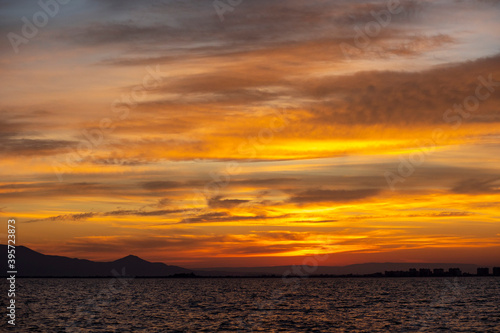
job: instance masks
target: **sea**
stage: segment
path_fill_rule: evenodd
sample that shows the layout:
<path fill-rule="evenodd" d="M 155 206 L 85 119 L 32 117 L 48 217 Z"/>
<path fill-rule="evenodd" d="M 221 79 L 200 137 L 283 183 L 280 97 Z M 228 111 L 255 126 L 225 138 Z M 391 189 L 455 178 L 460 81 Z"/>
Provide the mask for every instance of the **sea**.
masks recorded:
<path fill-rule="evenodd" d="M 6 310 L 7 294 L 2 290 L 2 306 L 4 314 L 0 328 L 2 332 L 218 332 L 500 332 L 500 277 L 432 277 L 428 278 L 178 278 L 151 279 L 141 278 L 79 279 L 35 279 L 19 278 L 16 282 L 16 326 L 12 327 L 7 322 Z"/>

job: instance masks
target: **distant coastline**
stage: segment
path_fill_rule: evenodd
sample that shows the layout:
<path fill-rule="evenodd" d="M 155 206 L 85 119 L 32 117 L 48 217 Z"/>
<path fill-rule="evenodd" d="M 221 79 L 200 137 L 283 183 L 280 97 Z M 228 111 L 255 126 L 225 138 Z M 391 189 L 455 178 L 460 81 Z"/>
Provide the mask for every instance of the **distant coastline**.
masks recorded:
<path fill-rule="evenodd" d="M 308 275 L 288 275 L 284 276 L 280 275 L 227 275 L 223 276 L 219 275 L 197 275 L 193 273 L 191 274 L 178 274 L 163 276 L 129 276 L 127 275 L 121 276 L 126 278 L 143 279 L 229 279 L 233 278 L 244 279 L 252 279 L 275 278 L 287 279 L 308 278 L 386 278 L 390 279 L 395 278 L 438 278 L 461 277 L 476 277 L 480 278 L 485 277 L 500 277 L 500 274 L 491 274 L 487 275 L 464 273 L 460 275 L 433 275 L 425 276 L 397 275 L 387 275 L 382 273 L 366 274 L 361 275 L 357 274 L 334 275 L 330 274 Z M 41 278 L 60 279 L 90 279 L 113 278 L 117 278 L 114 276 L 21 276 L 18 278 L 33 279 Z"/>
<path fill-rule="evenodd" d="M 320 266 L 316 267 L 306 266 L 239 267 L 227 267 L 196 269 L 188 269 L 182 267 L 150 262 L 132 255 L 110 262 L 95 262 L 89 260 L 48 255 L 37 252 L 23 246 L 18 246 L 16 249 L 18 261 L 18 269 L 17 278 L 118 278 L 122 277 L 133 278 L 180 278 L 184 279 L 201 278 L 284 278 L 288 279 L 301 278 L 376 278 L 447 277 L 469 277 L 500 276 L 500 267 L 482 267 L 471 264 L 443 263 L 439 264 L 429 263 L 375 263 L 357 264 L 345 266 Z M 5 259 L 1 264 L 0 276 L 8 277 Z M 6 245 L 0 245 L 0 251 L 6 254 Z"/>

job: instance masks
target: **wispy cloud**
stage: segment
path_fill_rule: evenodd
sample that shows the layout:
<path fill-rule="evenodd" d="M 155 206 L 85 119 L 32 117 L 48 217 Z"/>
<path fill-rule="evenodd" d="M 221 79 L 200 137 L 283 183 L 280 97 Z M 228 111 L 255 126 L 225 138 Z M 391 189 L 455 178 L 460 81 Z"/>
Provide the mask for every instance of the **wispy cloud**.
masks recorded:
<path fill-rule="evenodd" d="M 0 157 L 0 197 L 3 215 L 15 216 L 21 222 L 30 222 L 22 232 L 27 244 L 77 256 L 103 258 L 136 251 L 161 260 L 227 262 L 238 266 L 240 258 L 257 258 L 271 265 L 281 258 L 296 258 L 316 251 L 334 253 L 344 261 L 377 258 L 377 252 L 395 260 L 400 252 L 409 258 L 435 258 L 435 248 L 456 250 L 453 255 L 466 257 L 473 247 L 493 248 L 499 244 L 497 235 L 499 194 L 498 163 L 500 104 L 499 6 L 497 1 L 400 1 L 400 10 L 387 16 L 387 1 L 275 1 L 244 1 L 221 21 L 211 1 L 149 0 L 145 1 L 91 0 L 66 5 L 15 53 L 8 37 L 0 39 L 0 70 L 3 80 L 0 92 Z M 40 6 L 34 1 L 1 1 L 0 35 L 23 34 L 23 17 L 31 19 Z M 409 174 L 396 192 L 386 191 L 385 170 Z M 151 69 L 156 79 L 149 89 L 137 90 L 147 84 Z M 477 108 L 471 106 L 478 91 L 483 97 Z M 479 78 L 488 81 L 478 89 Z M 55 173 L 65 172 L 62 182 Z M 426 162 L 418 164 L 422 153 Z"/>

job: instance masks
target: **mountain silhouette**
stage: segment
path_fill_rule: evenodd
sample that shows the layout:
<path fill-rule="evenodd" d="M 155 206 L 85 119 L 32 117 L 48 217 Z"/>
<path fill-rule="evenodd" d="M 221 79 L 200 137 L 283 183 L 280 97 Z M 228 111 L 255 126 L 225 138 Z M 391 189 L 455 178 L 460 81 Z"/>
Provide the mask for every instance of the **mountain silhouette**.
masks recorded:
<path fill-rule="evenodd" d="M 302 274 L 299 272 L 308 272 L 312 275 L 324 275 L 373 274 L 379 272 L 399 270 L 407 270 L 411 268 L 427 268 L 431 269 L 456 267 L 467 273 L 475 273 L 478 266 L 472 264 L 450 263 L 372 263 L 356 264 L 345 266 L 319 266 L 314 268 L 306 266 L 278 266 L 256 267 L 221 267 L 201 268 L 194 270 L 187 269 L 182 267 L 150 262 L 134 255 L 130 255 L 111 262 L 98 262 L 82 259 L 70 258 L 62 256 L 45 255 L 23 246 L 16 246 L 16 264 L 17 276 L 22 277 L 111 277 L 116 276 L 151 277 L 163 277 L 176 275 L 180 277 L 203 276 L 207 277 L 234 276 L 253 276 L 272 275 L 276 276 Z M 7 270 L 7 245 L 0 245 L 0 251 L 4 254 L 0 256 L 0 276 L 5 276 Z"/>
<path fill-rule="evenodd" d="M 17 276 L 23 277 L 105 277 L 120 276 L 149 277 L 170 276 L 176 274 L 188 274 L 193 272 L 191 270 L 176 266 L 172 266 L 161 263 L 153 263 L 132 255 L 110 262 L 98 262 L 82 259 L 70 258 L 62 256 L 46 255 L 40 253 L 23 246 L 16 246 L 16 264 Z M 11 269 L 7 269 L 7 245 L 0 245 L 0 250 L 4 255 L 0 263 L 1 275 Z"/>

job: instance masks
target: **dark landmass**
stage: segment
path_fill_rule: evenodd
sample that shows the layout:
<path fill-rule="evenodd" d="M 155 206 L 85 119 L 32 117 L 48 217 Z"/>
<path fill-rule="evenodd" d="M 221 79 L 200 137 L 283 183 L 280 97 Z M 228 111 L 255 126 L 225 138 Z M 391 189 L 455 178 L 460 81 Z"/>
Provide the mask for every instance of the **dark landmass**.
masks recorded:
<path fill-rule="evenodd" d="M 435 277 L 458 276 L 487 276 L 491 275 L 500 276 L 500 268 L 496 266 L 492 269 L 471 264 L 441 263 L 373 263 L 359 264 L 344 266 L 319 266 L 315 267 L 302 265 L 292 266 L 250 267 L 233 267 L 209 268 L 192 270 L 176 266 L 167 265 L 163 263 L 152 263 L 132 255 L 110 262 L 96 262 L 88 260 L 61 256 L 45 255 L 23 246 L 16 246 L 15 250 L 16 272 L 16 277 L 98 278 L 107 277 L 125 277 L 156 278 L 160 277 L 171 278 L 207 278 L 211 277 L 228 278 L 240 277 L 265 278 L 330 277 Z M 0 249 L 4 254 L 0 264 L 0 276 L 8 276 L 7 272 L 11 270 L 7 266 L 7 245 L 0 245 Z"/>
<path fill-rule="evenodd" d="M 203 268 L 197 269 L 197 274 L 202 275 L 218 276 L 241 275 L 302 275 L 302 272 L 310 272 L 310 275 L 337 275 L 342 276 L 351 275 L 367 275 L 385 272 L 386 271 L 408 271 L 412 268 L 418 269 L 436 269 L 443 268 L 447 270 L 450 268 L 458 268 L 463 272 L 472 274 L 476 272 L 478 266 L 473 264 L 445 263 L 366 263 L 364 264 L 356 264 L 344 266 L 318 266 L 314 268 L 306 266 L 302 269 L 298 269 L 302 266 L 283 266 L 261 267 L 231 267 L 209 268 Z"/>
<path fill-rule="evenodd" d="M 192 273 L 192 271 L 178 266 L 170 266 L 163 263 L 152 263 L 135 256 L 130 255 L 112 262 L 96 262 L 88 260 L 49 255 L 45 255 L 23 246 L 16 246 L 15 257 L 17 277 L 102 277 L 133 276 L 137 277 L 144 276 L 149 276 L 156 277 L 187 273 Z M 4 252 L 3 259 L 0 263 L 1 274 L 3 275 L 11 269 L 7 269 L 7 245 L 0 245 L 0 251 Z"/>

